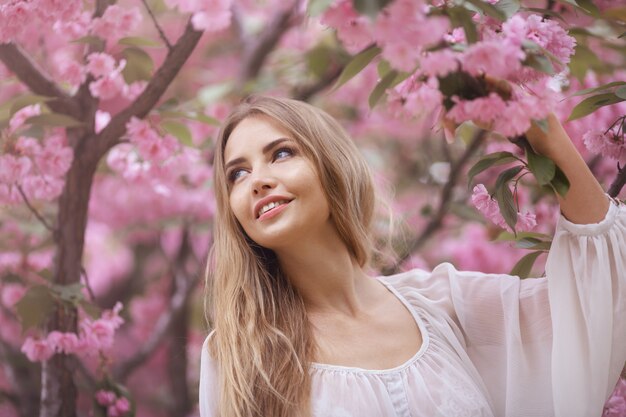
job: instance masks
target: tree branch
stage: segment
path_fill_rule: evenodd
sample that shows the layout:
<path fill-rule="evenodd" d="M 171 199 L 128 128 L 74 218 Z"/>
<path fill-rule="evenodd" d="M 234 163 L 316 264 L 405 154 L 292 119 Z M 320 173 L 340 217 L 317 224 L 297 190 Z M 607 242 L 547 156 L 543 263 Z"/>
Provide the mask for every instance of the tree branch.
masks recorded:
<path fill-rule="evenodd" d="M 620 167 L 618 163 L 618 173 L 616 177 L 609 187 L 608 194 L 612 197 L 617 197 L 622 189 L 626 183 L 626 167 Z"/>
<path fill-rule="evenodd" d="M 398 272 L 402 263 L 406 261 L 415 251 L 422 247 L 431 236 L 442 226 L 444 217 L 448 212 L 453 194 L 453 190 L 457 183 L 461 175 L 466 164 L 483 143 L 488 132 L 480 128 L 474 135 L 470 143 L 456 163 L 451 166 L 449 175 L 447 181 L 442 189 L 438 207 L 431 219 L 421 232 L 408 246 L 405 252 L 399 258 L 393 266 L 383 272 L 386 275 L 393 274 Z"/>
<path fill-rule="evenodd" d="M 58 231 L 49 224 L 41 214 L 33 207 L 20 185 L 17 184 L 15 185 L 23 200 L 26 205 L 29 209 L 35 216 L 45 227 L 49 231 L 54 234 Z"/>
<path fill-rule="evenodd" d="M 159 35 L 166 45 L 169 51 L 173 50 L 172 49 L 172 46 L 165 34 L 148 4 L 146 0 L 142 0 L 142 2 L 151 18 L 155 27 L 158 31 Z"/>
<path fill-rule="evenodd" d="M 40 95 L 55 98 L 46 104 L 55 112 L 68 115 L 78 120 L 81 118 L 81 110 L 76 101 L 68 95 L 38 66 L 36 62 L 31 59 L 22 48 L 15 44 L 11 43 L 0 44 L 0 61 L 17 76 L 19 80 L 29 88 L 34 93 Z"/>
<path fill-rule="evenodd" d="M 120 138 L 126 131 L 126 123 L 133 117 L 144 118 L 158 101 L 193 51 L 203 33 L 195 30 L 189 21 L 183 34 L 169 52 L 164 62 L 154 75 L 142 93 L 126 108 L 114 116 L 108 125 L 97 135 L 93 138 L 92 158 L 96 162 L 111 148 L 117 144 Z"/>
<path fill-rule="evenodd" d="M 135 354 L 126 361 L 115 368 L 112 374 L 116 380 L 123 381 L 131 375 L 133 371 L 147 360 L 159 346 L 181 314 L 186 308 L 189 298 L 199 279 L 199 274 L 190 276 L 185 272 L 184 267 L 187 257 L 183 259 L 178 258 L 173 265 L 175 291 L 172 295 L 167 309 L 159 317 L 149 338 Z M 188 244 L 183 240 L 183 247 Z"/>
<path fill-rule="evenodd" d="M 342 72 L 344 68 L 343 66 L 337 66 L 329 71 L 321 78 L 315 83 L 308 86 L 298 87 L 294 88 L 292 92 L 292 97 L 298 100 L 305 101 L 309 101 L 311 97 L 317 94 L 325 89 L 336 81 Z"/>
<path fill-rule="evenodd" d="M 244 86 L 246 82 L 256 77 L 259 73 L 264 63 L 268 56 L 275 48 L 281 38 L 292 26 L 298 12 L 300 1 L 296 0 L 290 8 L 277 12 L 262 32 L 251 40 L 245 44 L 237 83 L 240 89 Z"/>

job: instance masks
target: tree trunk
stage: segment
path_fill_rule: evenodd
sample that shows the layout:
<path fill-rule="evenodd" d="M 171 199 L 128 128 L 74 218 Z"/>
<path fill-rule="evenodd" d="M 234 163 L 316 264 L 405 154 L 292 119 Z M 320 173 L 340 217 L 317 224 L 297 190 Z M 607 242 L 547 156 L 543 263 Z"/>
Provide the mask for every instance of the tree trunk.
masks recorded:
<path fill-rule="evenodd" d="M 94 175 L 96 169 L 98 158 L 89 158 L 85 152 L 81 152 L 81 147 L 75 147 L 74 160 L 68 173 L 64 189 L 59 201 L 59 209 L 57 227 L 54 237 L 57 245 L 53 283 L 59 285 L 66 285 L 79 282 L 80 278 L 89 199 Z M 73 368 L 67 356 L 58 354 L 42 364 L 40 417 L 75 417 L 77 392 L 73 377 Z M 75 308 L 57 305 L 46 326 L 46 331 L 77 332 L 77 312 Z"/>

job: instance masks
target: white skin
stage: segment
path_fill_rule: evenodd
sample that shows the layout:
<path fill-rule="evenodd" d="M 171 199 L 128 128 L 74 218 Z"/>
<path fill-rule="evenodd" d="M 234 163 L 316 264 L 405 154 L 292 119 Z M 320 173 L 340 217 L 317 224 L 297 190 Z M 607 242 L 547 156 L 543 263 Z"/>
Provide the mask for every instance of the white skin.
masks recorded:
<path fill-rule="evenodd" d="M 271 119 L 263 116 L 251 116 L 239 123 L 228 139 L 224 152 L 226 175 L 229 180 L 230 207 L 249 237 L 262 246 L 272 249 L 276 254 L 282 269 L 303 298 L 309 319 L 331 317 L 333 321 L 340 320 L 366 322 L 376 315 L 376 307 L 381 305 L 381 294 L 388 292 L 378 281 L 371 279 L 353 258 L 338 234 L 330 215 L 329 206 L 314 165 L 303 153 L 298 144 L 285 129 Z M 292 200 L 278 216 L 265 220 L 258 220 L 254 209 L 256 202 L 269 195 L 280 195 Z M 281 138 L 288 139 L 277 144 L 264 153 L 263 147 Z M 229 166 L 229 162 L 239 159 L 236 164 Z"/>

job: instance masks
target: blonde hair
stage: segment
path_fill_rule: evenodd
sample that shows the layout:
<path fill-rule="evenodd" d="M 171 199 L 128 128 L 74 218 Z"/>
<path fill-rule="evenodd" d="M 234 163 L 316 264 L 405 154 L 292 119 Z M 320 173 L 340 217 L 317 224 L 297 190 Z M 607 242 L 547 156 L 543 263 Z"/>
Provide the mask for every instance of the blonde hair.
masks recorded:
<path fill-rule="evenodd" d="M 314 165 L 327 198 L 332 218 L 340 236 L 353 256 L 362 267 L 368 265 L 373 248 L 370 232 L 375 202 L 374 186 L 369 168 L 352 140 L 336 120 L 323 111 L 306 103 L 288 99 L 255 96 L 247 99 L 234 109 L 222 126 L 215 149 L 214 166 L 214 188 L 218 207 L 214 223 L 214 244 L 211 251 L 207 279 L 208 297 L 207 301 L 215 330 L 209 344 L 210 353 L 217 363 L 219 378 L 219 416 L 224 417 L 290 417 L 309 414 L 311 384 L 309 370 L 315 347 L 303 300 L 280 269 L 275 255 L 272 251 L 257 244 L 248 237 L 230 209 L 228 188 L 224 170 L 224 149 L 229 136 L 240 122 L 249 117 L 266 117 L 277 122 L 288 131 Z"/>

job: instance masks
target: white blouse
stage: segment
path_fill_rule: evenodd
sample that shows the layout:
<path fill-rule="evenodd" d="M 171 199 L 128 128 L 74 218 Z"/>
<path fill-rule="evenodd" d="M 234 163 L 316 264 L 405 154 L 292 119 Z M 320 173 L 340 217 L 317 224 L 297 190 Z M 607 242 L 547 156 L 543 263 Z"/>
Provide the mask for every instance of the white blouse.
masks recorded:
<path fill-rule="evenodd" d="M 457 271 L 451 264 L 441 264 L 431 272 L 415 270 L 391 276 L 378 278 L 410 311 L 422 333 L 423 343 L 418 352 L 405 363 L 392 369 L 376 370 L 311 363 L 313 416 L 321 417 L 592 417 L 601 415 L 604 403 L 612 391 L 626 359 L 626 206 L 611 204 L 605 219 L 596 224 L 579 225 L 560 217 L 546 266 L 546 278 L 520 280 L 515 276 Z M 209 355 L 206 342 L 202 350 L 200 386 L 200 416 L 216 417 L 217 383 L 215 364 Z"/>

